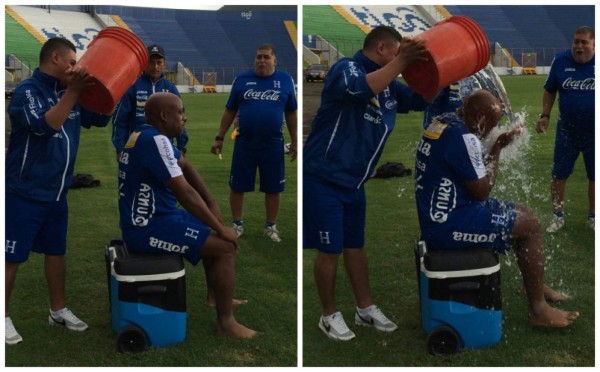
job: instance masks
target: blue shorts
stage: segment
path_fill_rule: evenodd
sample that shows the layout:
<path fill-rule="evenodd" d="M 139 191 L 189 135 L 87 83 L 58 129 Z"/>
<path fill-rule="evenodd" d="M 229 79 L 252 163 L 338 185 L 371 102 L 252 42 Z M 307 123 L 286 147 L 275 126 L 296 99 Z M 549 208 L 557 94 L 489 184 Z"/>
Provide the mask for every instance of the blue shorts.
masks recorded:
<path fill-rule="evenodd" d="M 422 238 L 428 245 L 437 249 L 456 249 L 474 247 L 492 248 L 501 253 L 506 253 L 509 249 L 509 241 L 518 212 L 514 203 L 490 198 L 483 203 L 453 211 L 450 219 L 434 228 L 422 230 Z"/>
<path fill-rule="evenodd" d="M 328 184 L 305 175 L 303 179 L 303 248 L 315 248 L 322 252 L 333 254 L 341 254 L 345 248 L 363 248 L 365 240 L 366 206 L 366 198 L 364 188 L 356 189 L 341 188 Z"/>
<path fill-rule="evenodd" d="M 200 255 L 203 247 L 211 231 L 211 229 L 195 217 L 185 210 L 179 210 L 177 214 L 161 217 L 153 218 L 149 225 L 145 227 L 123 230 L 123 238 L 128 249 L 134 252 L 141 253 L 176 253 L 185 257 L 191 264 L 196 265 L 200 260 Z"/>
<path fill-rule="evenodd" d="M 250 192 L 254 191 L 256 176 L 256 170 L 258 167 L 260 180 L 260 191 L 266 193 L 280 193 L 284 191 L 285 185 L 285 165 L 283 149 L 283 144 L 273 145 L 263 149 L 246 148 L 243 144 L 236 143 L 234 147 L 230 177 L 230 188 L 236 192 Z"/>
<path fill-rule="evenodd" d="M 559 120 L 557 126 L 552 174 L 553 178 L 560 180 L 566 180 L 573 172 L 575 163 L 580 153 L 582 153 L 587 174 L 588 180 L 595 181 L 595 137 L 594 133 L 584 132 L 582 130 L 567 127 L 563 121 Z"/>
<path fill-rule="evenodd" d="M 5 194 L 5 209 L 5 242 L 5 262 L 18 263 L 26 262 L 31 251 L 53 256 L 64 256 L 66 252 L 66 243 L 68 219 L 68 209 L 66 199 L 56 202 L 41 202 L 28 200 L 12 194 Z"/>

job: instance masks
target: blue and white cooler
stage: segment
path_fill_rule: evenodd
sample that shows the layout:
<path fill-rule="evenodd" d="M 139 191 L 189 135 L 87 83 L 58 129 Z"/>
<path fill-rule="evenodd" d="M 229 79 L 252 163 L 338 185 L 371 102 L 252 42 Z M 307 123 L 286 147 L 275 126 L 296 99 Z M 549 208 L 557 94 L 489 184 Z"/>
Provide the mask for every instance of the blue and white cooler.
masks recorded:
<path fill-rule="evenodd" d="M 113 239 L 105 251 L 109 286 L 110 304 L 113 330 L 118 333 L 117 346 L 120 352 L 141 352 L 148 346 L 162 347 L 183 342 L 186 336 L 186 295 L 184 262 L 180 256 L 167 254 L 161 255 L 132 254 L 128 252 L 123 241 L 119 239 Z"/>
<path fill-rule="evenodd" d="M 500 280 L 500 265 L 497 253 L 493 249 L 483 248 L 469 248 L 456 250 L 428 249 L 424 241 L 420 241 L 416 244 L 415 251 L 419 288 L 422 325 L 427 335 L 427 348 L 431 354 L 440 355 L 451 354 L 462 348 L 482 348 L 496 344 L 500 341 L 502 334 L 502 320 Z"/>

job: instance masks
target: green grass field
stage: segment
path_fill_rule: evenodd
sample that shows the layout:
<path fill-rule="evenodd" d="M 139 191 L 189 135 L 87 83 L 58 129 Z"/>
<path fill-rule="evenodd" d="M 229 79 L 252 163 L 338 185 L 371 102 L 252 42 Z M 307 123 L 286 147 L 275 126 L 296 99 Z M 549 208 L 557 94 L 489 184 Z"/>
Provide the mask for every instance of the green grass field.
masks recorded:
<path fill-rule="evenodd" d="M 426 336 L 421 327 L 413 248 L 419 232 L 414 196 L 414 182 L 413 178 L 373 179 L 366 184 L 367 204 L 366 249 L 369 260 L 372 290 L 375 301 L 391 319 L 397 322 L 399 329 L 391 334 L 383 334 L 353 324 L 354 301 L 349 281 L 341 263 L 339 267 L 336 301 L 349 326 L 358 336 L 350 342 L 335 342 L 328 339 L 317 327 L 321 310 L 312 274 L 315 252 L 311 250 L 303 251 L 303 366 L 595 366 L 594 268 L 595 262 L 594 232 L 584 227 L 588 210 L 586 174 L 580 158 L 568 184 L 566 202 L 566 224 L 563 230 L 553 235 L 544 233 L 544 244 L 546 255 L 546 282 L 573 297 L 558 307 L 579 311 L 581 316 L 572 327 L 557 330 L 532 328 L 528 323 L 526 301 L 521 289 L 522 283 L 513 252 L 502 259 L 503 337 L 499 344 L 486 349 L 464 350 L 450 357 L 432 357 L 426 351 Z M 526 123 L 530 137 L 528 142 L 510 162 L 504 163 L 493 195 L 528 205 L 545 227 L 551 218 L 550 177 L 556 120 L 557 104 L 553 111 L 550 132 L 544 136 L 535 134 L 535 123 L 540 112 L 545 76 L 520 76 L 502 78 L 514 110 L 529 112 Z M 398 116 L 396 128 L 389 139 L 380 162 L 399 161 L 412 169 L 414 165 L 414 151 L 422 131 L 422 112 Z"/>
<path fill-rule="evenodd" d="M 297 366 L 297 163 L 286 160 L 287 184 L 277 225 L 284 241 L 277 244 L 262 236 L 264 220 L 264 195 L 258 192 L 246 194 L 245 207 L 246 232 L 240 239 L 236 262 L 237 274 L 236 297 L 248 299 L 249 303 L 234 310 L 238 321 L 263 333 L 251 341 L 214 336 L 215 311 L 205 306 L 206 288 L 203 269 L 186 264 L 187 304 L 187 337 L 184 343 L 165 348 L 152 348 L 142 354 L 124 355 L 117 352 L 114 333 L 111 326 L 104 258 L 104 248 L 111 238 L 119 235 L 117 200 L 117 164 L 110 139 L 111 125 L 106 128 L 83 130 L 75 172 L 90 173 L 102 182 L 100 188 L 71 190 L 68 197 L 70 212 L 67 259 L 67 305 L 90 326 L 89 330 L 79 333 L 48 326 L 47 319 L 49 303 L 43 271 L 43 256 L 35 254 L 20 268 L 11 302 L 10 314 L 24 341 L 17 345 L 5 348 L 5 362 L 7 366 Z M 190 138 L 187 156 L 189 161 L 197 167 L 209 188 L 218 201 L 226 221 L 230 221 L 228 178 L 233 141 L 226 139 L 222 160 L 211 154 L 210 150 L 226 100 L 227 94 L 183 95 L 188 117 L 187 128 Z"/>
<path fill-rule="evenodd" d="M 355 326 L 351 322 L 354 305 L 348 278 L 340 265 L 336 301 L 358 338 L 347 343 L 329 341 L 317 327 L 320 310 L 312 275 L 315 251 L 302 252 L 303 310 L 302 318 L 303 350 L 297 350 L 297 185 L 297 163 L 287 163 L 287 188 L 283 195 L 278 227 L 285 240 L 278 245 L 261 237 L 264 218 L 263 194 L 248 194 L 245 203 L 246 230 L 238 250 L 236 297 L 250 299 L 250 304 L 235 309 L 238 320 L 264 333 L 251 341 L 212 336 L 215 319 L 214 311 L 204 306 L 205 282 L 202 268 L 186 265 L 188 315 L 187 338 L 184 343 L 165 348 L 153 348 L 138 355 L 122 355 L 115 350 L 115 333 L 111 330 L 104 261 L 104 248 L 110 238 L 119 234 L 116 194 L 116 164 L 108 128 L 83 130 L 76 172 L 90 173 L 103 182 L 100 188 L 73 190 L 68 194 L 70 208 L 67 294 L 69 306 L 91 326 L 87 332 L 76 333 L 47 326 L 48 299 L 43 270 L 43 257 L 34 254 L 20 269 L 11 302 L 11 316 L 24 340 L 21 344 L 5 348 L 5 366 L 297 366 L 297 352 L 302 352 L 303 366 L 594 366 L 594 333 L 594 234 L 584 227 L 587 210 L 587 182 L 581 158 L 568 185 L 566 206 L 567 224 L 560 233 L 544 236 L 547 283 L 573 297 L 559 307 L 581 311 L 581 317 L 571 328 L 559 330 L 537 329 L 528 325 L 526 302 L 521 290 L 520 276 L 512 253 L 503 259 L 502 282 L 504 320 L 502 341 L 497 345 L 483 350 L 464 350 L 451 357 L 431 357 L 425 351 L 425 335 L 421 328 L 416 278 L 412 248 L 419 234 L 413 191 L 413 178 L 370 180 L 366 186 L 368 197 L 367 242 L 372 288 L 376 302 L 400 327 L 395 333 L 383 334 Z M 515 111 L 524 110 L 532 115 L 526 119 L 530 134 L 528 145 L 516 159 L 503 164 L 495 195 L 529 205 L 545 226 L 551 216 L 549 185 L 556 113 L 555 107 L 550 133 L 536 136 L 532 128 L 540 111 L 543 76 L 503 78 Z M 183 95 L 187 110 L 190 139 L 188 158 L 200 171 L 212 192 L 218 200 L 226 220 L 230 217 L 227 182 L 233 142 L 226 140 L 222 162 L 209 153 L 227 95 Z M 396 129 L 389 140 L 381 161 L 400 161 L 413 169 L 415 146 L 421 131 L 422 113 L 399 116 Z"/>

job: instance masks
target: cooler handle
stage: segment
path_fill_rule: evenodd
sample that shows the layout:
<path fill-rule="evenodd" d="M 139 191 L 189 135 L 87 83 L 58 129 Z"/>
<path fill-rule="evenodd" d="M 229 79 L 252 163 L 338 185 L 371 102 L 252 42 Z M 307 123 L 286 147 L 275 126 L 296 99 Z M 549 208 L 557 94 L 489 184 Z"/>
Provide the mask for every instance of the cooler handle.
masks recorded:
<path fill-rule="evenodd" d="M 480 283 L 476 282 L 457 282 L 459 283 L 454 283 L 449 285 L 448 288 L 453 291 L 463 291 L 476 290 L 480 288 Z"/>

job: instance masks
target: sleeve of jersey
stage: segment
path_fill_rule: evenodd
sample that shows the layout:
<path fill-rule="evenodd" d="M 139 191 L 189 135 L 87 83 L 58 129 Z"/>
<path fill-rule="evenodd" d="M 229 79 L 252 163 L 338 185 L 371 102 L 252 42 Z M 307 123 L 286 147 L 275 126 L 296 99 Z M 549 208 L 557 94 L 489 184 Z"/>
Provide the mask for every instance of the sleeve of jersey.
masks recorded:
<path fill-rule="evenodd" d="M 474 135 L 470 133 L 466 133 L 461 135 L 458 139 L 452 143 L 456 145 L 456 147 L 450 149 L 447 155 L 448 162 L 459 177 L 466 181 L 471 181 L 480 179 L 486 176 L 486 171 L 483 159 L 481 144 L 478 138 Z"/>
<path fill-rule="evenodd" d="M 38 136 L 54 135 L 56 131 L 48 125 L 45 116 L 46 112 L 53 108 L 46 101 L 36 87 L 32 85 L 25 85 L 22 89 L 18 89 L 15 94 L 9 107 L 9 113 L 15 122 L 11 125 L 23 125 L 27 127 L 29 131 Z"/>
<path fill-rule="evenodd" d="M 544 85 L 544 89 L 549 92 L 551 93 L 555 93 L 558 89 L 558 84 L 556 72 L 558 63 L 556 58 L 552 61 L 551 65 L 550 70 Z"/>
<path fill-rule="evenodd" d="M 448 96 L 449 88 L 447 87 L 440 92 L 433 102 L 427 105 L 424 115 L 424 122 L 423 120 L 424 127 L 432 122 L 434 118 L 440 115 L 446 111 L 446 104 L 448 100 Z"/>
<path fill-rule="evenodd" d="M 183 133 L 179 136 L 176 138 L 177 144 L 177 148 L 181 151 L 182 151 L 186 148 L 189 138 L 186 128 L 184 128 Z M 178 96 L 179 97 L 181 97 L 180 93 L 176 86 L 176 85 L 171 83 L 169 88 L 170 92 Z M 185 106 L 183 109 L 185 114 Z"/>
<path fill-rule="evenodd" d="M 329 87 L 330 94 L 341 97 L 342 96 L 361 102 L 369 101 L 374 96 L 366 80 L 366 74 L 362 71 L 360 67 L 356 62 L 349 60 L 350 61 L 340 62 L 336 65 L 330 80 L 325 82 L 332 84 Z"/>
<path fill-rule="evenodd" d="M 170 89 L 171 93 L 172 93 L 178 96 L 179 97 L 181 97 L 180 93 L 178 89 L 175 84 L 170 83 L 172 84 L 171 85 Z"/>
<path fill-rule="evenodd" d="M 397 81 L 395 83 L 396 87 L 397 97 L 397 113 L 407 113 L 410 111 L 424 111 L 428 104 L 420 95 L 415 92 L 409 87 Z"/>
<path fill-rule="evenodd" d="M 290 112 L 297 111 L 297 102 L 296 93 L 293 80 L 291 76 L 287 74 L 288 88 L 288 99 L 286 103 L 285 110 L 286 112 Z"/>
<path fill-rule="evenodd" d="M 98 127 L 103 127 L 107 126 L 110 120 L 111 116 L 104 115 L 95 113 L 86 109 L 81 106 L 81 126 L 82 126 L 88 129 L 93 126 Z"/>
<path fill-rule="evenodd" d="M 148 156 L 144 157 L 144 161 L 145 165 L 155 177 L 163 181 L 165 181 L 183 175 L 182 171 L 177 162 L 176 150 L 174 148 L 170 140 L 165 135 L 157 135 L 153 137 L 155 147 L 152 151 L 148 151 Z"/>
<path fill-rule="evenodd" d="M 134 95 L 133 91 L 135 84 L 129 88 L 118 104 L 112 120 L 113 125 L 112 136 L 112 142 L 117 152 L 122 151 L 129 136 L 129 119 L 133 108 L 131 102 Z"/>
<path fill-rule="evenodd" d="M 238 81 L 239 80 L 236 76 L 236 78 L 232 84 L 231 91 L 228 99 L 226 105 L 225 105 L 227 109 L 233 110 L 237 110 L 239 104 L 237 98 L 237 94 L 236 90 Z"/>

